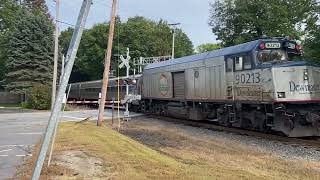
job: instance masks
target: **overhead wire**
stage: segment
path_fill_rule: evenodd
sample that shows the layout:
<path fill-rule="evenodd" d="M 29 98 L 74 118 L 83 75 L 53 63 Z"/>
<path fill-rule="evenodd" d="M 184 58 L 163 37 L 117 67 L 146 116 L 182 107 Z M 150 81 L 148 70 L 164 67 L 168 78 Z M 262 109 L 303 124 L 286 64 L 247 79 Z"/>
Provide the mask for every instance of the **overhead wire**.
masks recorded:
<path fill-rule="evenodd" d="M 96 3 L 102 5 L 112 8 L 112 5 L 108 4 L 103 1 L 102 3 L 102 1 L 94 0 L 93 3 L 94 5 Z"/>
<path fill-rule="evenodd" d="M 58 22 L 62 24 L 63 24 L 75 27 L 75 25 L 64 21 L 56 20 Z"/>

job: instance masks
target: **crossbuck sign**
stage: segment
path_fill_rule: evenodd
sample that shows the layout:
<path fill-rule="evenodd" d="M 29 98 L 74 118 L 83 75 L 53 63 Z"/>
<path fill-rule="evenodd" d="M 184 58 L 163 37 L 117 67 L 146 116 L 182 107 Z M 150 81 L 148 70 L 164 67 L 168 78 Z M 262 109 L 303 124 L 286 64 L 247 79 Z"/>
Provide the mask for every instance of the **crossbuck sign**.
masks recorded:
<path fill-rule="evenodd" d="M 131 58 L 129 55 L 129 48 L 127 48 L 127 53 L 126 60 L 121 54 L 120 59 L 122 62 L 119 66 L 119 68 L 123 68 L 125 66 L 129 69 L 130 68 L 129 61 Z M 129 74 L 126 75 L 129 76 Z"/>

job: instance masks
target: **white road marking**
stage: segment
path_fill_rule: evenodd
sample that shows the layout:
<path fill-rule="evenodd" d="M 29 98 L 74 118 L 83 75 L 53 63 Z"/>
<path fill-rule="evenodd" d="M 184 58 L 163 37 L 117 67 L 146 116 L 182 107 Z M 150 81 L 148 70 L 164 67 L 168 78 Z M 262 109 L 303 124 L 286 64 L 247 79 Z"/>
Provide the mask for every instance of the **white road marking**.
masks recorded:
<path fill-rule="evenodd" d="M 0 109 L 4 109 L 6 107 L 0 107 Z"/>
<path fill-rule="evenodd" d="M 32 154 L 25 154 L 23 155 L 16 155 L 16 157 L 23 157 L 30 156 L 31 158 Z"/>
<path fill-rule="evenodd" d="M 32 157 L 32 154 L 20 154 L 16 155 L 12 155 L 14 156 L 19 157 Z M 0 157 L 9 157 L 9 155 L 0 155 Z"/>
<path fill-rule="evenodd" d="M 25 135 L 41 135 L 44 133 L 42 132 L 30 132 L 28 133 L 13 133 L 11 134 Z"/>
<path fill-rule="evenodd" d="M 82 118 L 70 116 L 61 116 L 64 118 L 69 118 L 73 119 L 82 120 L 86 118 Z"/>
<path fill-rule="evenodd" d="M 0 153 L 5 152 L 12 151 L 14 149 L 8 149 L 4 150 L 0 150 Z"/>
<path fill-rule="evenodd" d="M 0 145 L 0 149 L 2 147 L 19 147 L 30 146 L 30 145 Z M 32 146 L 34 145 L 31 145 L 31 147 Z"/>

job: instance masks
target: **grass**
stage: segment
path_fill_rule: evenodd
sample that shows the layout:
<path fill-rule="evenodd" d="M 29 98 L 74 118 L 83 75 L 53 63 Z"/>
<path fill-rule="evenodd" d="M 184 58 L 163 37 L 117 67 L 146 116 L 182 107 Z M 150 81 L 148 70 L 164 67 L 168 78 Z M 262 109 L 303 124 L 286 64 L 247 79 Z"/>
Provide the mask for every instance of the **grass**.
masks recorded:
<path fill-rule="evenodd" d="M 100 158 L 104 163 L 105 176 L 99 178 L 124 179 L 225 179 L 320 179 L 319 172 L 300 164 L 291 163 L 286 161 L 280 160 L 265 154 L 249 151 L 244 147 L 232 145 L 217 141 L 198 139 L 190 139 L 183 134 L 175 132 L 176 140 L 180 141 L 181 146 L 161 146 L 153 149 L 143 144 L 106 127 L 97 127 L 92 123 L 88 122 L 83 124 L 63 123 L 59 129 L 57 141 L 55 150 L 55 154 L 60 154 L 66 151 L 77 150 L 82 150 L 94 157 Z M 51 171 L 52 178 L 57 175 L 57 171 L 62 167 L 54 167 L 56 170 Z M 50 177 L 50 170 L 45 170 L 45 179 Z M 68 177 L 68 173 L 64 173 L 64 178 Z M 174 133 L 168 130 L 163 133 Z"/>

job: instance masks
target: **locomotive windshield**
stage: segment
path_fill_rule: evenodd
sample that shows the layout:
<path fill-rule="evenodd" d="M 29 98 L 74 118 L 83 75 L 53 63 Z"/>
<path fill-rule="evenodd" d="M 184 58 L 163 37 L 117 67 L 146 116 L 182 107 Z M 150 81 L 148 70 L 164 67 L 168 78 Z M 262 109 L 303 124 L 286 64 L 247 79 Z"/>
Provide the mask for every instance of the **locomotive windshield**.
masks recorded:
<path fill-rule="evenodd" d="M 301 46 L 296 44 L 296 43 L 288 41 L 285 41 L 281 42 L 262 42 L 259 46 L 258 54 L 257 57 L 259 61 L 259 62 L 264 63 L 276 62 L 287 61 L 291 61 L 295 60 L 300 59 L 301 55 Z"/>
<path fill-rule="evenodd" d="M 288 57 L 286 51 L 282 50 L 260 50 L 258 54 L 258 58 L 261 63 L 271 62 L 278 61 L 284 61 L 288 60 Z"/>

